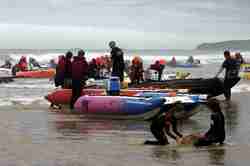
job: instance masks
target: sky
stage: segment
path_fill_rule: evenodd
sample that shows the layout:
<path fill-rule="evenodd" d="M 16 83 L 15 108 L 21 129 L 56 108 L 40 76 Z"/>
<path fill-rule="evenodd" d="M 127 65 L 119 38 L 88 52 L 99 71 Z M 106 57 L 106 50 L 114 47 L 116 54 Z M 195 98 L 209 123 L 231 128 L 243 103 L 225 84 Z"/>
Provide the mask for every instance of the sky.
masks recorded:
<path fill-rule="evenodd" d="M 0 0 L 0 48 L 38 48 L 42 49 L 65 48 L 77 48 L 104 49 L 108 47 L 108 42 L 111 40 L 117 41 L 117 44 L 123 48 L 132 49 L 192 49 L 204 42 L 213 42 L 229 40 L 238 40 L 250 39 L 250 0 L 149 0 Z"/>

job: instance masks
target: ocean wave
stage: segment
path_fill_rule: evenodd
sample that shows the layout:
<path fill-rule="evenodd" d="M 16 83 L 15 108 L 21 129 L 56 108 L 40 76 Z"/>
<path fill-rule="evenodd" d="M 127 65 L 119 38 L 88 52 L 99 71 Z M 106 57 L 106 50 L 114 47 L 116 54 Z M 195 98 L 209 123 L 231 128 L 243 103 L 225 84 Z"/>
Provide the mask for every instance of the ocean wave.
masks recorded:
<path fill-rule="evenodd" d="M 145 62 L 146 63 L 151 63 L 159 59 L 164 59 L 167 61 L 171 61 L 171 60 L 173 56 L 175 57 L 177 61 L 181 61 L 185 62 L 188 58 L 189 55 L 187 55 L 185 51 L 179 52 L 177 53 L 179 54 L 174 54 L 162 51 L 162 52 L 157 51 L 153 52 L 141 51 L 142 52 L 135 53 L 127 52 L 129 53 L 124 53 L 124 58 L 127 60 L 131 60 L 135 56 L 141 56 Z M 59 53 L 35 54 L 37 53 L 29 54 L 9 54 L 9 57 L 16 63 L 17 63 L 21 56 L 25 56 L 29 59 L 31 57 L 37 59 L 37 61 L 41 63 L 41 64 L 45 64 L 49 63 L 50 60 L 53 59 L 58 62 L 58 56 L 63 55 L 66 53 L 60 52 Z M 208 64 L 221 63 L 224 59 L 223 53 L 212 53 L 214 52 L 208 53 L 198 53 L 198 54 L 194 52 L 193 55 L 194 59 L 196 59 L 200 60 L 202 64 Z M 100 57 L 98 56 L 110 55 L 110 53 L 106 51 L 86 51 L 86 55 L 85 56 L 88 61 L 89 61 L 93 58 Z M 242 52 L 243 57 L 244 57 L 249 60 L 250 56 L 250 51 L 244 51 L 246 52 Z M 193 52 L 188 51 L 191 56 Z M 232 52 L 233 55 L 236 52 Z"/>
<path fill-rule="evenodd" d="M 52 84 L 18 84 L 14 83 L 10 84 L 11 83 L 7 84 L 0 84 L 0 88 L 8 88 L 23 89 L 53 89 L 54 87 L 54 85 Z"/>
<path fill-rule="evenodd" d="M 0 106 L 4 106 L 19 105 L 30 105 L 34 103 L 37 105 L 37 104 L 41 105 L 48 104 L 48 103 L 43 97 L 33 96 L 26 97 L 24 96 L 15 96 L 17 97 L 1 98 L 0 99 Z"/>

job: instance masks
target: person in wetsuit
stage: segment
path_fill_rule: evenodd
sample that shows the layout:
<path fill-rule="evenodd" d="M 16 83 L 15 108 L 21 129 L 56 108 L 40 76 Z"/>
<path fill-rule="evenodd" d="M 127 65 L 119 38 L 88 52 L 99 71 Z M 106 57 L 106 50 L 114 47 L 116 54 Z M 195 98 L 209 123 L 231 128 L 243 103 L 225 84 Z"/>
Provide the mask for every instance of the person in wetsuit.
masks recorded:
<path fill-rule="evenodd" d="M 11 69 L 12 65 L 11 61 L 9 60 L 5 60 L 5 64 L 4 64 L 1 66 L 0 67 L 1 68 Z"/>
<path fill-rule="evenodd" d="M 29 58 L 29 62 L 30 70 L 31 70 L 35 67 L 41 68 L 41 67 L 37 60 L 31 57 Z"/>
<path fill-rule="evenodd" d="M 221 72 L 225 69 L 226 70 L 225 74 L 224 83 L 224 95 L 227 101 L 230 101 L 231 99 L 231 87 L 237 83 L 240 79 L 238 75 L 238 68 L 237 61 L 230 56 L 230 52 L 229 51 L 225 51 L 224 53 L 224 57 L 225 59 L 219 71 L 216 75 L 217 78 Z"/>
<path fill-rule="evenodd" d="M 111 52 L 110 55 L 111 53 L 112 67 L 112 76 L 116 76 L 119 77 L 121 82 L 123 82 L 124 78 L 124 73 L 125 65 L 124 61 L 123 52 L 119 47 L 117 47 L 115 42 L 114 41 L 110 41 L 112 42 L 109 42 L 109 47 L 111 48 Z"/>
<path fill-rule="evenodd" d="M 184 136 L 178 132 L 177 128 L 177 119 L 174 115 L 174 112 L 178 109 L 185 109 L 179 104 L 177 103 L 173 105 L 173 107 L 164 114 L 161 114 L 153 119 L 151 124 L 150 129 L 152 133 L 157 140 L 158 141 L 150 141 L 146 140 L 144 144 L 153 145 L 165 145 L 169 144 L 169 142 L 166 135 L 167 134 L 169 136 L 177 142 Z M 173 133 L 169 130 L 172 128 Z M 166 131 L 166 134 L 165 133 Z"/>
<path fill-rule="evenodd" d="M 193 56 L 189 56 L 186 62 L 188 64 L 193 64 L 194 63 L 194 59 Z"/>
<path fill-rule="evenodd" d="M 199 138 L 194 144 L 196 146 L 206 146 L 210 145 L 214 143 L 218 143 L 223 144 L 223 143 L 225 139 L 225 123 L 224 116 L 221 110 L 218 100 L 214 99 L 210 99 L 207 104 L 209 108 L 210 108 L 212 112 L 211 117 L 211 124 L 209 130 L 205 133 L 203 137 Z"/>

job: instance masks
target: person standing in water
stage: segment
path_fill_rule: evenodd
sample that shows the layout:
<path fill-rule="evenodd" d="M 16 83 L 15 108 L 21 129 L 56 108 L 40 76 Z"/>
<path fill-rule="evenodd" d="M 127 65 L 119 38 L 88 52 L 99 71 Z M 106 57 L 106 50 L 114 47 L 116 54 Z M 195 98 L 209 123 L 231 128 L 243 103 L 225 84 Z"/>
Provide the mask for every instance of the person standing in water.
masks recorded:
<path fill-rule="evenodd" d="M 151 141 L 147 140 L 144 144 L 149 145 L 165 145 L 169 144 L 169 142 L 166 135 L 167 134 L 169 136 L 173 139 L 178 143 L 183 136 L 178 132 L 177 128 L 177 119 L 174 115 L 174 112 L 179 109 L 184 109 L 182 106 L 177 103 L 175 103 L 172 108 L 165 113 L 159 115 L 153 119 L 151 124 L 150 129 L 152 133 L 157 140 L 155 141 Z M 171 132 L 171 127 L 172 129 L 172 130 L 174 133 Z M 165 131 L 166 133 L 165 135 Z"/>
<path fill-rule="evenodd" d="M 109 47 L 111 48 L 111 52 L 110 55 L 111 53 L 112 67 L 112 74 L 110 75 L 115 76 L 119 77 L 121 82 L 123 82 L 124 78 L 124 71 L 125 65 L 124 61 L 123 52 L 119 47 L 117 47 L 115 42 L 114 41 L 110 41 L 112 42 L 109 42 Z"/>
<path fill-rule="evenodd" d="M 78 55 L 79 56 L 75 56 L 72 63 L 72 95 L 70 103 L 70 108 L 72 109 L 74 108 L 74 104 L 81 95 L 82 91 L 83 88 L 87 79 L 88 75 L 88 64 L 84 56 L 85 54 L 86 53 L 82 50 L 79 50 Z"/>
<path fill-rule="evenodd" d="M 214 143 L 218 143 L 223 144 L 223 143 L 225 139 L 225 123 L 224 116 L 221 110 L 219 103 L 217 99 L 212 99 L 208 101 L 207 105 L 211 110 L 212 111 L 211 118 L 211 124 L 209 130 L 193 144 L 196 146 L 206 146 L 210 145 Z"/>
<path fill-rule="evenodd" d="M 240 79 L 238 75 L 238 70 L 237 61 L 230 56 L 230 52 L 229 51 L 225 51 L 224 53 L 224 57 L 225 59 L 219 71 L 218 72 L 215 77 L 218 77 L 221 72 L 225 69 L 226 70 L 225 74 L 224 83 L 224 95 L 227 101 L 230 101 L 231 99 L 231 87 L 237 83 Z"/>

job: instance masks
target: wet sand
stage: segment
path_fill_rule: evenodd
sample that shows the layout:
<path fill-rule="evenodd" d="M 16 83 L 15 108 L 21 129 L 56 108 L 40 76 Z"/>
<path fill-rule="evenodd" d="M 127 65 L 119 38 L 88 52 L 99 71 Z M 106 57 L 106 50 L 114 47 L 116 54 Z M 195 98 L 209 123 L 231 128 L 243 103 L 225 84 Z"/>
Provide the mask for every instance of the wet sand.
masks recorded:
<path fill-rule="evenodd" d="M 204 148 L 195 148 L 190 145 L 178 145 L 172 140 L 170 140 L 171 144 L 166 146 L 146 146 L 142 143 L 147 139 L 154 139 L 149 130 L 149 123 L 140 121 L 91 119 L 85 117 L 81 115 L 74 115 L 52 112 L 48 108 L 48 104 L 42 104 L 32 103 L 21 107 L 17 102 L 16 105 L 1 107 L 0 116 L 0 133 L 1 137 L 0 150 L 0 161 L 1 165 L 32 165 L 36 166 L 75 165 L 93 166 L 100 165 L 106 166 L 119 165 L 138 165 L 148 166 L 155 165 L 200 165 L 198 166 L 207 165 L 249 165 L 250 158 L 249 157 L 250 149 L 249 145 L 250 137 L 250 125 L 249 120 L 250 116 L 249 111 L 250 105 L 249 101 L 250 93 L 234 93 L 230 107 L 222 102 L 223 111 L 226 119 L 226 132 L 227 136 L 225 145 L 221 146 L 212 146 Z M 209 125 L 209 112 L 200 112 L 191 118 L 181 122 L 180 131 L 186 135 L 199 132 L 205 132 Z M 218 97 L 223 101 L 224 97 Z"/>
<path fill-rule="evenodd" d="M 74 115 L 55 112 L 49 108 L 49 104 L 45 101 L 43 96 L 54 89 L 53 84 L 46 79 L 19 79 L 7 84 L 0 84 L 0 165 L 13 166 L 62 166 L 115 166 L 120 165 L 153 166 L 180 165 L 192 166 L 223 165 L 234 166 L 238 165 L 243 166 L 248 166 L 250 161 L 250 122 L 249 124 L 250 115 L 249 111 L 250 105 L 250 82 L 242 80 L 233 90 L 232 99 L 232 103 L 228 105 L 222 102 L 221 106 L 225 115 L 226 125 L 226 143 L 222 146 L 214 146 L 203 148 L 195 148 L 190 145 L 177 145 L 173 140 L 169 139 L 171 144 L 167 146 L 147 146 L 143 145 L 144 140 L 154 139 L 149 130 L 149 123 L 141 121 L 118 120 L 102 119 L 91 119 L 81 115 Z M 210 112 L 206 111 L 197 114 L 187 120 L 180 122 L 180 131 L 185 135 L 200 132 L 205 132 L 209 127 L 210 119 Z M 215 65 L 207 65 L 198 69 L 188 69 L 194 77 L 212 77 L 219 67 L 219 63 Z M 175 68 L 167 68 L 169 72 L 179 70 Z M 219 99 L 224 100 L 224 96 L 220 96 Z"/>

